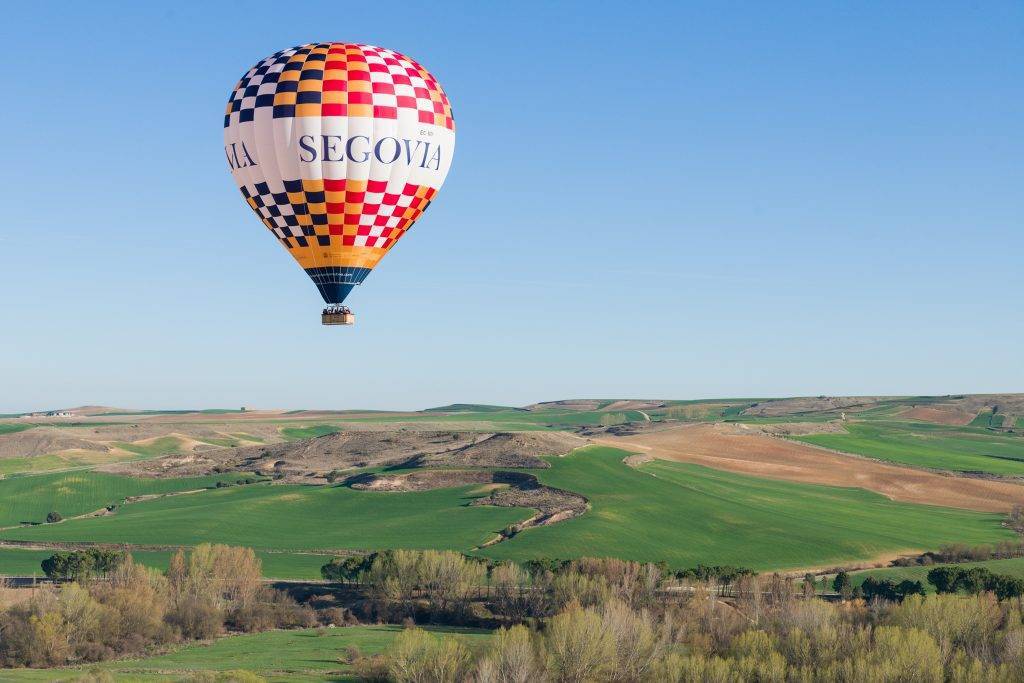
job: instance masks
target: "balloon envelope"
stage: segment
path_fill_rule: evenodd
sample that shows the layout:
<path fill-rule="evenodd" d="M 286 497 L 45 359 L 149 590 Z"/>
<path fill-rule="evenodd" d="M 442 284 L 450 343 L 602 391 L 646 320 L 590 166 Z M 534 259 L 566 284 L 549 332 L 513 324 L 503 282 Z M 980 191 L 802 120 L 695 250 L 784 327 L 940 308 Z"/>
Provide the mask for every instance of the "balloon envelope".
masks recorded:
<path fill-rule="evenodd" d="M 225 154 L 233 177 L 247 204 L 314 281 L 326 303 L 340 304 L 425 211 L 445 180 L 454 152 L 454 124 L 450 102 L 436 79 L 416 61 L 399 53 L 374 46 L 343 43 L 313 43 L 291 48 L 271 55 L 248 70 L 233 90 L 224 119 Z"/>

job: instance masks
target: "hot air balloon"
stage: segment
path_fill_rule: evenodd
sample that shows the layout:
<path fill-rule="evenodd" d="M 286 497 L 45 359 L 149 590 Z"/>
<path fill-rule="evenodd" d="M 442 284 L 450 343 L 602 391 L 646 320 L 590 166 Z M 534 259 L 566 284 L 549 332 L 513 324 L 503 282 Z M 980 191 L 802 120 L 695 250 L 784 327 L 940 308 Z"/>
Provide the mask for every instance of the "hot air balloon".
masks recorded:
<path fill-rule="evenodd" d="M 355 318 L 343 302 L 426 210 L 442 185 L 449 170 L 454 150 L 454 124 L 450 102 L 436 79 L 416 61 L 395 51 L 369 45 L 342 43 L 311 43 L 276 52 L 248 70 L 232 92 L 224 119 L 225 156 L 235 182 L 247 204 L 312 279 L 327 305 L 322 314 L 323 324 L 352 324 Z"/>

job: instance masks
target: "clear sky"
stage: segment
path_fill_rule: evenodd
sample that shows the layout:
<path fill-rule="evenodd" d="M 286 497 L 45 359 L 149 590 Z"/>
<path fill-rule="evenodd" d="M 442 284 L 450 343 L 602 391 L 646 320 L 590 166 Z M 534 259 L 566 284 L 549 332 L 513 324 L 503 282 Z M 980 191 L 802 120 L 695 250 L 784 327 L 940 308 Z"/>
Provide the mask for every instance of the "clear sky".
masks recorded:
<path fill-rule="evenodd" d="M 0 181 L 7 197 L 0 225 L 0 413 L 90 403 L 130 407 L 419 408 L 456 401 L 512 404 L 571 397 L 696 397 L 1024 391 L 1024 133 L 1024 4 L 1018 1 L 951 2 L 449 3 L 385 2 L 14 3 L 4 9 Z M 322 303 L 312 283 L 245 206 L 232 182 L 222 152 L 222 115 L 230 90 L 247 67 L 277 50 L 300 43 L 329 40 L 378 44 L 409 54 L 435 73 L 453 102 L 458 140 L 452 171 L 431 210 L 349 299 L 359 318 L 355 328 L 324 328 L 318 318 Z"/>

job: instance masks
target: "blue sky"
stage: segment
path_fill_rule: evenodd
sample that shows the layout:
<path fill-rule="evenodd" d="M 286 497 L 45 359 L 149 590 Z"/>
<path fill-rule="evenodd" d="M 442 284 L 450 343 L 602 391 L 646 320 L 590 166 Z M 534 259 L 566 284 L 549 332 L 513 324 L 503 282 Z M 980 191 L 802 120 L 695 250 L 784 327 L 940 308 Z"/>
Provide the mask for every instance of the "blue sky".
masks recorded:
<path fill-rule="evenodd" d="M 695 397 L 1024 391 L 1022 296 L 1024 292 L 1024 5 L 1018 2 L 737 3 L 430 3 L 381 3 L 124 3 L 19 3 L 5 9 L 1 182 L 8 199 L 0 225 L 0 280 L 5 302 L 0 334 L 0 412 L 91 403 L 147 408 L 224 406 L 417 408 L 459 401 L 513 404 L 569 397 Z M 323 328 L 317 321 L 322 302 L 311 282 L 246 208 L 231 181 L 222 152 L 222 113 L 231 88 L 250 64 L 287 45 L 326 40 L 372 43 L 409 53 L 437 75 L 454 104 L 458 145 L 450 176 L 427 215 L 349 299 L 359 319 L 355 328 Z"/>

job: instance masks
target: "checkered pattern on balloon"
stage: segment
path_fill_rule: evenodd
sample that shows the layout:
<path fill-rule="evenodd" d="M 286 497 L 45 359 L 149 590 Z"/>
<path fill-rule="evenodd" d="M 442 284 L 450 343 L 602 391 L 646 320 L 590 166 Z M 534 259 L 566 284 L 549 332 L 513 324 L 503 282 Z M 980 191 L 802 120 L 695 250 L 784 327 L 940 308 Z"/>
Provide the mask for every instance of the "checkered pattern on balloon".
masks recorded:
<path fill-rule="evenodd" d="M 379 47 L 340 43 L 308 44 L 279 52 L 254 65 L 241 79 L 231 95 L 224 118 L 225 152 L 237 186 L 254 213 L 307 272 L 328 303 L 340 303 L 425 212 L 445 179 L 454 149 L 454 122 L 449 100 L 435 78 L 417 62 L 399 53 Z"/>

